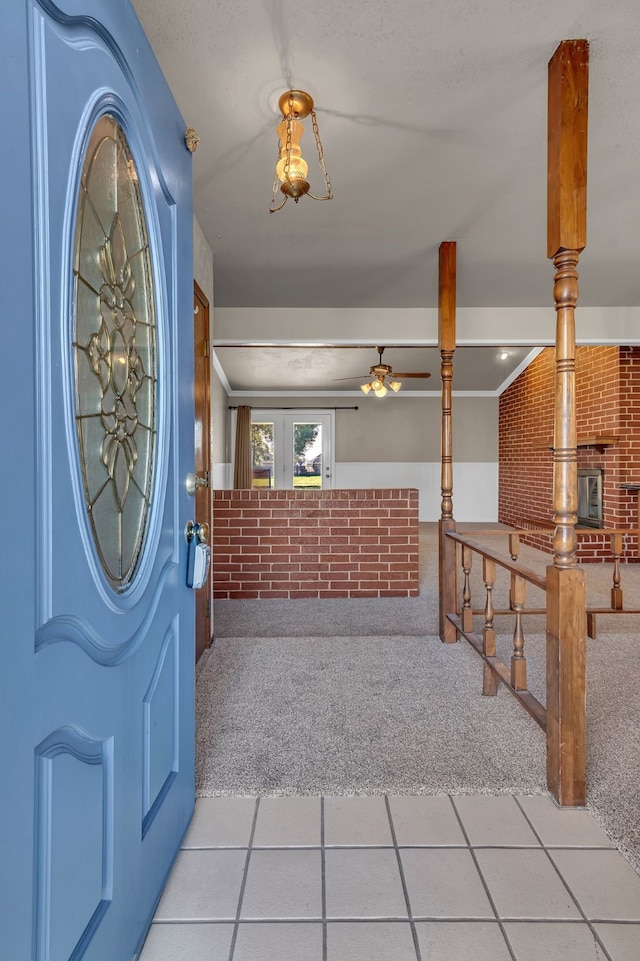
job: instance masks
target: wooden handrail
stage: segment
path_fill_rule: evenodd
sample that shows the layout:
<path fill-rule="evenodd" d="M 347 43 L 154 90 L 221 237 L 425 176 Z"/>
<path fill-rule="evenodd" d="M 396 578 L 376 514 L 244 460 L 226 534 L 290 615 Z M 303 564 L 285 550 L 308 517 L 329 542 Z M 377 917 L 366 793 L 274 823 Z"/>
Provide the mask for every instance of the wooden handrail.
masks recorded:
<path fill-rule="evenodd" d="M 501 567 L 513 574 L 522 578 L 542 590 L 546 590 L 546 578 L 532 570 L 524 567 L 508 559 L 487 547 L 471 539 L 467 538 L 464 534 L 456 532 L 447 532 L 446 536 L 477 553 L 484 558 L 492 560 Z"/>
<path fill-rule="evenodd" d="M 448 622 L 456 629 L 456 635 L 463 636 L 483 660 L 483 695 L 490 696 L 497 694 L 498 683 L 502 682 L 521 703 L 543 730 L 547 730 L 546 709 L 527 688 L 526 661 L 524 654 L 525 641 L 522 626 L 522 618 L 525 613 L 526 581 L 546 592 L 546 580 L 534 571 L 520 566 L 510 558 L 506 558 L 490 548 L 468 537 L 463 533 L 448 530 L 444 537 L 461 546 L 463 577 L 462 605 L 460 612 L 448 611 L 446 615 Z M 512 658 L 510 668 L 497 656 L 494 617 L 496 613 L 508 613 L 495 611 L 492 596 L 497 567 L 509 572 L 511 581 L 510 596 L 510 614 L 515 617 Z M 486 594 L 485 609 L 481 611 L 473 609 L 471 602 L 470 577 L 474 552 L 483 558 L 483 578 Z M 477 614 L 484 614 L 484 626 L 481 638 L 473 629 L 473 617 Z M 494 530 L 490 532 L 512 535 L 512 530 Z"/>
<path fill-rule="evenodd" d="M 463 635 L 467 641 L 483 660 L 486 666 L 498 680 L 502 682 L 510 693 L 520 702 L 544 732 L 547 724 L 545 707 L 527 690 L 516 690 L 511 683 L 511 676 L 509 668 L 498 657 L 483 653 L 483 641 L 477 634 L 470 632 L 463 632 L 460 618 L 452 613 L 448 618 L 457 631 Z M 485 674 L 483 693 L 487 694 L 496 692 L 487 690 L 487 682 Z"/>

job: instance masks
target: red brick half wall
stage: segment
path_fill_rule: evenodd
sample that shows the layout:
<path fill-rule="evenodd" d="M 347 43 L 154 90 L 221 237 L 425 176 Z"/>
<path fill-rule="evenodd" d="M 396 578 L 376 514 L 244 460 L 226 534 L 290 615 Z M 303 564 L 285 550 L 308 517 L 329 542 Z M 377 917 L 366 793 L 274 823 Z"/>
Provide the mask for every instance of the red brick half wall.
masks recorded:
<path fill-rule="evenodd" d="M 213 547 L 214 599 L 268 599 L 390 597 L 417 596 L 419 592 L 418 527 L 418 491 L 414 489 L 300 490 L 256 490 L 214 490 Z"/>

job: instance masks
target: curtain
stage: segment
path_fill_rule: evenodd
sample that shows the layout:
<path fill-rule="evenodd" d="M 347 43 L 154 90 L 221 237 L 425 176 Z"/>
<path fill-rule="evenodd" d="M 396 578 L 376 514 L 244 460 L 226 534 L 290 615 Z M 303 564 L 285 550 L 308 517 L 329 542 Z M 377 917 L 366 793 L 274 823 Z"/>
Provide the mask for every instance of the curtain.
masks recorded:
<path fill-rule="evenodd" d="M 252 462 L 251 439 L 251 406 L 239 406 L 237 410 L 234 467 L 234 489 L 252 489 Z"/>

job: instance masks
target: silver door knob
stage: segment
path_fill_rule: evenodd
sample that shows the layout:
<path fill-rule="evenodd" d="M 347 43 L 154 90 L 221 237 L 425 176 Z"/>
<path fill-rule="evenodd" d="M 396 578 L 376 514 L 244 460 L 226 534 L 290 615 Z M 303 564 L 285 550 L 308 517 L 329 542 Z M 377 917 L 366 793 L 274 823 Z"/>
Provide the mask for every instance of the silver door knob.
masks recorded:
<path fill-rule="evenodd" d="M 186 525 L 185 534 L 186 539 L 189 543 L 194 537 L 198 543 L 205 543 L 208 541 L 210 534 L 210 525 L 206 522 L 199 524 L 189 520 Z"/>
<path fill-rule="evenodd" d="M 204 477 L 201 477 L 193 473 L 188 473 L 185 481 L 186 490 L 189 495 L 194 495 L 197 489 L 201 487 L 209 487 L 209 476 L 207 471 Z"/>

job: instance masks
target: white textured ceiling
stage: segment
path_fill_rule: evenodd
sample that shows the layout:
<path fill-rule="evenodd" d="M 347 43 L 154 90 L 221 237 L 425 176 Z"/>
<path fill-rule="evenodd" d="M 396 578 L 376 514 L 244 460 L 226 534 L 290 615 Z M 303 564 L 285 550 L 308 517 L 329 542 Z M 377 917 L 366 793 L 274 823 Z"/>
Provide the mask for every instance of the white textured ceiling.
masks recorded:
<path fill-rule="evenodd" d="M 132 0 L 187 123 L 197 129 L 201 142 L 194 156 L 194 210 L 214 254 L 216 307 L 434 307 L 437 303 L 437 250 L 443 239 L 458 242 L 458 306 L 507 307 L 552 305 L 552 266 L 546 258 L 546 127 L 548 62 L 561 39 L 586 38 L 590 43 L 588 243 L 580 264 L 580 304 L 594 306 L 640 305 L 640 3 L 636 0 L 416 0 L 315 0 Z M 277 99 L 290 85 L 308 90 L 314 98 L 335 199 L 322 204 L 305 198 L 274 214 L 268 213 L 276 154 Z M 312 132 L 308 129 L 303 138 L 313 192 L 322 192 L 322 178 L 312 161 Z"/>
<path fill-rule="evenodd" d="M 377 348 L 371 344 L 361 348 L 312 347 L 302 346 L 287 347 L 278 345 L 272 347 L 216 346 L 216 354 L 231 389 L 239 392 L 292 391 L 298 394 L 332 391 L 358 391 L 361 383 L 370 381 L 370 368 L 378 362 Z M 512 347 L 503 352 L 493 347 L 465 347 L 457 349 L 455 361 L 455 379 L 466 391 L 498 393 L 531 352 L 528 348 Z M 403 394 L 410 393 L 440 392 L 440 351 L 435 347 L 399 347 L 391 345 L 384 348 L 382 362 L 392 367 L 394 379 L 401 378 Z M 429 373 L 429 378 L 402 378 L 404 372 Z"/>

